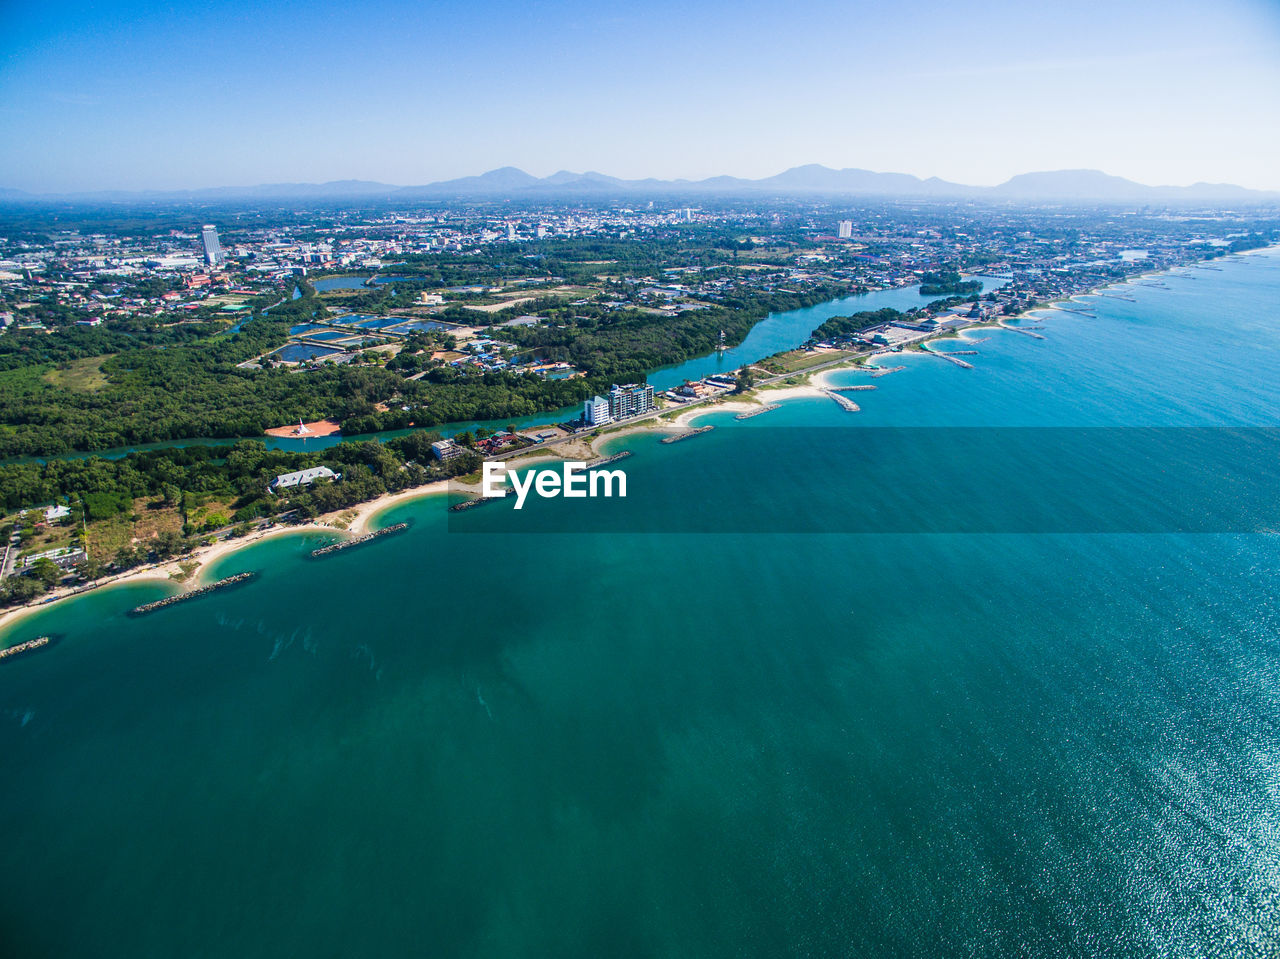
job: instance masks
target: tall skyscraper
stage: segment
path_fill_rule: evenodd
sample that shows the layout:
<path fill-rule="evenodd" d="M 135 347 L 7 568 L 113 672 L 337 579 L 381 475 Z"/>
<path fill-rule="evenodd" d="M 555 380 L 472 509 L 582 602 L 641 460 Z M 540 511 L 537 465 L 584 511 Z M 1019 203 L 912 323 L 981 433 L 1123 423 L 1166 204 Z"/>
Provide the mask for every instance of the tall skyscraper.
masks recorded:
<path fill-rule="evenodd" d="M 848 239 L 852 237 L 852 229 L 853 225 L 851 220 L 840 220 L 838 223 L 838 238 L 844 239 Z"/>
<path fill-rule="evenodd" d="M 204 261 L 209 266 L 218 266 L 225 262 L 225 254 L 221 247 L 215 225 L 203 225 L 201 237 Z"/>

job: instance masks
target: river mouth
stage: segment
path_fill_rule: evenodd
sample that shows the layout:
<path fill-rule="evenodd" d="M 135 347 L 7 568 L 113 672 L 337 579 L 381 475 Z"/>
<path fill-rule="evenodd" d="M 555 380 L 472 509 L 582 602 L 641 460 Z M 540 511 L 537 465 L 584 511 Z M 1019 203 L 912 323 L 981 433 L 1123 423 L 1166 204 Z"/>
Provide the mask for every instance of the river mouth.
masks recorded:
<path fill-rule="evenodd" d="M 724 372 L 804 344 L 815 327 L 830 316 L 889 307 L 905 310 L 922 303 L 916 286 L 842 297 L 811 307 L 771 314 L 759 321 L 738 347 L 705 355 L 675 366 L 654 371 L 647 379 L 659 391 L 669 389 L 689 380 Z M 131 452 L 205 445 L 231 445 L 244 438 L 264 441 L 269 448 L 300 452 L 326 448 L 344 442 L 394 438 L 408 434 L 412 430 L 397 430 L 380 433 L 305 439 L 266 437 L 245 437 L 233 438 L 199 437 L 84 452 L 76 452 L 36 457 L 18 457 L 0 461 L 0 465 L 83 459 L 97 456 L 110 459 L 122 458 Z M 565 421 L 581 414 L 577 405 L 521 417 L 447 423 L 428 428 L 448 437 L 479 428 L 504 429 L 512 422 L 519 428 Z M 284 350 L 296 347 L 288 356 L 291 362 L 326 355 L 324 346 L 289 343 Z M 300 324 L 298 328 L 328 330 L 328 324 Z M 411 321 L 405 321 L 406 328 L 420 328 Z M 373 322 L 388 323 L 384 319 L 373 318 Z M 988 280 L 994 285 L 1005 281 Z"/>

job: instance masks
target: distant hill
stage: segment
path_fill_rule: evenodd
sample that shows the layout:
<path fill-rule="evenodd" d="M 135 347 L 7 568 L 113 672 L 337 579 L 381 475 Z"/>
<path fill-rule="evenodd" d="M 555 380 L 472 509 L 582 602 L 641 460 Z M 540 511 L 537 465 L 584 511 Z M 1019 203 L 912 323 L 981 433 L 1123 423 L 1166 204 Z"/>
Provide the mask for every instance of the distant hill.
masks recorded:
<path fill-rule="evenodd" d="M 517 192 L 535 186 L 542 181 L 523 171 L 513 167 L 504 167 L 479 175 L 434 183 L 423 186 L 399 188 L 396 192 L 399 196 L 487 195 Z"/>
<path fill-rule="evenodd" d="M 1153 189 L 1121 177 L 1108 175 L 1096 170 L 1065 170 L 1061 171 L 1028 173 L 1018 175 L 991 189 L 991 195 L 1014 198 L 1071 199 L 1083 198 L 1094 199 L 1128 199 L 1148 192 Z"/>
<path fill-rule="evenodd" d="M 811 195 L 989 200 L 993 202 L 1110 203 L 1280 203 L 1280 193 L 1256 191 L 1229 184 L 1197 183 L 1187 187 L 1149 186 L 1094 170 L 1065 170 L 1020 174 L 995 187 L 979 187 L 897 173 L 877 172 L 857 168 L 835 169 L 811 163 L 757 180 L 722 175 L 699 180 L 621 179 L 590 171 L 581 173 L 563 170 L 541 179 L 515 167 L 504 167 L 478 175 L 408 187 L 359 180 L 340 180 L 320 184 L 286 183 L 180 191 L 108 191 L 50 196 L 0 188 L 0 202 L 27 203 L 47 201 L 122 202 L 133 200 L 216 201 L 238 199 L 353 199 L 383 197 L 392 200 L 537 196 L 544 197 L 600 196 Z"/>
<path fill-rule="evenodd" d="M 908 174 L 877 172 L 857 168 L 837 169 L 811 164 L 792 168 L 773 176 L 755 180 L 721 175 L 701 180 L 620 179 L 595 172 L 577 173 L 563 170 L 542 179 L 510 167 L 477 176 L 406 188 L 395 195 L 423 197 L 570 194 L 650 195 L 661 194 L 704 195 L 800 194 L 880 197 L 963 198 L 1018 201 L 1039 200 L 1061 202 L 1101 201 L 1105 202 L 1204 201 L 1280 202 L 1280 193 L 1267 193 L 1230 185 L 1199 183 L 1189 187 L 1152 187 L 1090 169 L 1021 174 L 996 187 L 978 187 L 950 182 L 934 177 L 923 179 Z"/>
<path fill-rule="evenodd" d="M 989 193 L 994 196 L 1025 199 L 1141 201 L 1240 201 L 1276 199 L 1278 194 L 1251 190 L 1228 184 L 1212 184 L 1200 182 L 1187 187 L 1167 186 L 1147 186 L 1121 177 L 1108 175 L 1095 170 L 1066 170 L 1061 171 L 1021 174 L 992 189 Z"/>
<path fill-rule="evenodd" d="M 933 195 L 957 195 L 966 194 L 974 189 L 934 178 L 926 181 L 908 174 L 874 172 L 862 169 L 846 169 L 836 170 L 815 164 L 792 168 L 775 176 L 756 181 L 742 181 L 750 184 L 752 188 L 788 192 L 825 193 L 844 193 L 870 195 L 926 196 Z"/>
<path fill-rule="evenodd" d="M 964 195 L 970 188 L 935 179 L 926 181 L 906 174 L 880 173 L 857 169 L 835 170 L 815 164 L 790 169 L 772 177 L 756 180 L 727 176 L 719 176 L 696 181 L 654 179 L 626 180 L 591 171 L 579 173 L 563 170 L 544 178 L 536 178 L 514 168 L 505 168 L 482 175 L 405 188 L 398 193 L 402 196 L 433 197 L 519 193 L 685 194 L 792 193 L 911 196 Z"/>

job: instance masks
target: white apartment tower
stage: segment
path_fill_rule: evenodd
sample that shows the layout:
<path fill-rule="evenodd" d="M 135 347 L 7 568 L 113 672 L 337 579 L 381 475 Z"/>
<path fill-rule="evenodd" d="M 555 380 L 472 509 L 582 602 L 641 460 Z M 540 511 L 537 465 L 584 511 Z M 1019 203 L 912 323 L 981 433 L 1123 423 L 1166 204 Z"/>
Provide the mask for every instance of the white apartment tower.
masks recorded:
<path fill-rule="evenodd" d="M 221 246 L 215 225 L 203 225 L 201 237 L 203 257 L 205 264 L 212 267 L 222 265 L 225 261 L 225 254 Z"/>
<path fill-rule="evenodd" d="M 603 425 L 613 421 L 610 411 L 610 400 L 598 395 L 584 401 L 584 420 L 587 425 Z"/>

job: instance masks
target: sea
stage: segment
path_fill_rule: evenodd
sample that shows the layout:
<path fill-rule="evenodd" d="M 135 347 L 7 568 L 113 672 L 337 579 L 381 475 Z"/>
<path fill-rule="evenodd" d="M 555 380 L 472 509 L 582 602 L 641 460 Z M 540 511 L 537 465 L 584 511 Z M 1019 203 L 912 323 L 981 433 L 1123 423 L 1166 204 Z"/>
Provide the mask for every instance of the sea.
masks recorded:
<path fill-rule="evenodd" d="M 1276 459 L 1236 454 L 1189 469 L 1165 512 L 1134 474 L 1171 481 L 1145 437 L 1181 437 L 1267 435 L 1280 424 L 1280 255 L 1270 251 L 1148 277 L 1025 319 L 934 346 L 966 353 L 971 368 L 917 352 L 881 358 L 895 373 L 838 372 L 835 385 L 873 384 L 850 414 L 826 396 L 799 397 L 751 420 L 716 411 L 697 421 L 716 430 L 667 446 L 648 432 L 617 439 L 628 497 L 496 503 L 450 514 L 441 495 L 398 504 L 378 518 L 409 530 L 316 560 L 308 555 L 327 535 L 288 533 L 223 557 L 212 576 L 256 570 L 254 581 L 133 619 L 127 611 L 169 591 L 155 582 L 99 590 L 20 621 L 5 641 L 53 634 L 51 646 L 0 664 L 0 954 L 7 956 L 736 956 L 1277 956 L 1280 947 L 1280 544 L 1267 516 L 1196 527 L 1196 503 L 1275 489 Z M 1037 442 L 1034 456 L 960 459 L 950 439 L 907 461 L 902 443 L 912 435 Z M 1055 523 L 1069 506 L 1051 480 L 1062 472 L 1089 511 Z M 1033 523 L 987 512 L 995 502 L 1039 510 Z M 1081 455 L 1080 437 L 1107 437 L 1108 456 Z M 1139 445 L 1129 464 L 1115 452 L 1131 434 Z"/>

